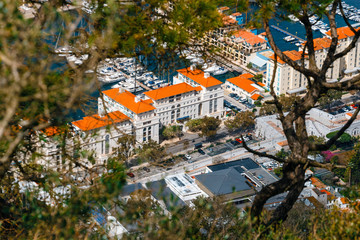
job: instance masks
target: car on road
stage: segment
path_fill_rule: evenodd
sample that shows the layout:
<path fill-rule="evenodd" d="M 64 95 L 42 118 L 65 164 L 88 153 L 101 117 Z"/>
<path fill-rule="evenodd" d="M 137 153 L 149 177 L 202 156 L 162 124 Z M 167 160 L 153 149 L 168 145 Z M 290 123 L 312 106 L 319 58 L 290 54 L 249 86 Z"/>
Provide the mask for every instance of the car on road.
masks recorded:
<path fill-rule="evenodd" d="M 135 176 L 132 172 L 128 172 L 127 174 L 130 178 L 134 178 Z"/>
<path fill-rule="evenodd" d="M 205 155 L 205 152 L 200 148 L 199 147 L 198 151 L 201 155 Z"/>
<path fill-rule="evenodd" d="M 184 156 L 187 160 L 191 160 L 191 156 L 187 154 L 184 155 Z"/>
<path fill-rule="evenodd" d="M 143 167 L 143 170 L 147 172 L 150 172 L 150 169 L 146 167 Z"/>
<path fill-rule="evenodd" d="M 209 153 L 210 152 L 213 152 L 214 151 L 213 148 L 208 148 Z"/>

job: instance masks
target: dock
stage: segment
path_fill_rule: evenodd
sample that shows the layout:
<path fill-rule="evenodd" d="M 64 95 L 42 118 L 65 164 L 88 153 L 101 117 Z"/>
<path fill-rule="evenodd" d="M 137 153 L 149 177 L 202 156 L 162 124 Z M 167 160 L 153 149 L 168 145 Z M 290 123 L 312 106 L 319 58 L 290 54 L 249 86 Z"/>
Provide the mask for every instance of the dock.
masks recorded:
<path fill-rule="evenodd" d="M 285 34 L 289 36 L 291 36 L 296 39 L 300 41 L 305 42 L 305 40 L 299 37 L 284 30 L 274 25 L 271 25 L 270 27 Z"/>

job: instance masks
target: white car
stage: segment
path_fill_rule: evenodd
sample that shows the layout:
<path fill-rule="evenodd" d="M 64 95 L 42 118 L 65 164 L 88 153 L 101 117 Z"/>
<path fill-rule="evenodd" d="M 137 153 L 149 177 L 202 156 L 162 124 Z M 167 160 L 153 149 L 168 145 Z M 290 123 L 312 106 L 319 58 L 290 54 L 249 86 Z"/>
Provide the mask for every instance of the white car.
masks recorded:
<path fill-rule="evenodd" d="M 185 154 L 185 158 L 188 160 L 192 159 L 191 158 L 191 156 L 187 154 Z"/>

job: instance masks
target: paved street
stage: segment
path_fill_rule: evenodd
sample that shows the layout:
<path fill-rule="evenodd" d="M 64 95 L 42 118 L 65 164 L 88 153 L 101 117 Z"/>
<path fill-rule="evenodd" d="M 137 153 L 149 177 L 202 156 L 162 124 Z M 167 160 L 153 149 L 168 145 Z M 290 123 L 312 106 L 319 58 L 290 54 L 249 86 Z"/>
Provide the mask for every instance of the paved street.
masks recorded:
<path fill-rule="evenodd" d="M 167 170 L 163 168 L 152 168 L 150 173 L 146 173 L 145 171 L 141 171 L 136 174 L 136 178 L 129 180 L 135 182 L 139 182 L 143 183 L 162 179 L 169 175 L 187 172 L 191 176 L 199 174 L 204 173 L 206 166 L 213 164 L 219 159 L 223 159 L 227 161 L 231 161 L 237 159 L 249 157 L 253 159 L 257 157 L 252 154 L 248 152 L 243 148 L 237 148 L 212 157 L 206 155 L 202 155 L 197 152 L 191 155 L 192 159 L 190 160 L 194 162 L 183 161 L 172 167 Z M 274 144 L 279 140 L 269 140 L 265 141 L 259 142 L 250 145 L 251 148 L 261 151 L 274 151 Z"/>

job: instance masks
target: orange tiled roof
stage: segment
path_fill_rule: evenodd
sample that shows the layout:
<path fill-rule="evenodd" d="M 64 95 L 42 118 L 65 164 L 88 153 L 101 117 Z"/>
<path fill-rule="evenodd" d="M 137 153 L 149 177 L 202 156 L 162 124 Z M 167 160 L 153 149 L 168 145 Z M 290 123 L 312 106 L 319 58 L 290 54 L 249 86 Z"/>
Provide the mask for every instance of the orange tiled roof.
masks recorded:
<path fill-rule="evenodd" d="M 321 190 L 319 191 L 325 193 L 328 195 L 332 195 L 330 192 L 325 189 L 323 189 Z"/>
<path fill-rule="evenodd" d="M 311 181 L 314 186 L 318 188 L 322 189 L 326 188 L 326 185 L 319 180 L 319 179 L 315 177 L 311 177 Z"/>
<path fill-rule="evenodd" d="M 91 116 L 87 116 L 80 120 L 72 122 L 72 124 L 76 126 L 80 129 L 84 131 L 86 131 L 91 130 L 110 125 L 110 124 L 122 122 L 131 119 L 119 111 L 115 111 L 115 112 L 108 113 L 108 114 L 102 117 L 97 114 Z"/>
<path fill-rule="evenodd" d="M 349 201 L 347 198 L 342 197 L 341 199 L 340 197 L 340 202 L 341 200 L 342 204 L 346 204 L 350 202 Z"/>
<path fill-rule="evenodd" d="M 331 44 L 331 39 L 324 37 L 326 38 L 317 38 L 313 40 L 314 46 L 314 50 L 317 51 L 323 49 L 329 48 Z M 306 42 L 305 42 L 301 45 L 305 46 Z"/>
<path fill-rule="evenodd" d="M 296 61 L 300 60 L 302 57 L 302 52 L 296 51 L 297 50 L 293 50 L 291 51 L 284 51 L 283 53 L 291 59 L 291 60 Z M 283 64 L 286 62 L 282 61 L 278 56 L 277 62 L 278 60 L 278 63 Z M 272 54 L 269 58 L 273 60 L 275 60 L 275 56 L 273 55 Z"/>
<path fill-rule="evenodd" d="M 196 91 L 196 88 L 186 83 L 181 83 L 177 84 L 160 88 L 143 93 L 154 100 L 157 100 L 176 95 L 193 91 Z"/>
<path fill-rule="evenodd" d="M 258 100 L 259 97 L 263 97 L 259 94 L 253 94 L 251 97 L 251 99 L 256 100 Z"/>
<path fill-rule="evenodd" d="M 225 16 L 222 18 L 223 24 L 227 25 L 234 24 L 237 22 L 236 20 L 228 16 Z"/>
<path fill-rule="evenodd" d="M 285 141 L 278 142 L 277 144 L 282 147 L 285 146 L 289 145 L 288 144 L 287 140 L 283 140 Z"/>
<path fill-rule="evenodd" d="M 236 38 L 240 38 L 245 39 L 243 40 L 251 45 L 254 45 L 259 43 L 263 43 L 267 41 L 266 40 L 258 36 L 251 32 L 244 30 L 239 30 L 232 35 L 236 37 Z"/>
<path fill-rule="evenodd" d="M 226 80 L 229 82 L 237 86 L 242 89 L 251 94 L 253 92 L 258 89 L 251 85 L 252 84 L 254 84 L 254 82 L 245 77 L 242 76 L 245 74 L 241 75 L 240 76 L 228 79 Z"/>
<path fill-rule="evenodd" d="M 235 16 L 241 16 L 242 14 L 238 12 L 234 13 L 230 15 L 237 17 Z"/>
<path fill-rule="evenodd" d="M 337 32 L 338 38 L 339 40 L 354 36 L 355 34 L 352 32 L 350 28 L 346 26 L 347 27 L 343 27 L 337 28 Z M 327 31 L 329 32 L 326 32 L 327 35 L 331 36 L 331 30 Z M 359 30 L 360 28 L 355 28 L 355 30 Z"/>
<path fill-rule="evenodd" d="M 135 102 L 135 95 L 127 91 L 123 92 L 119 92 L 119 88 L 115 88 L 109 90 L 103 91 L 103 95 L 104 94 L 111 98 L 125 107 L 135 113 L 138 114 L 145 112 L 150 111 L 155 109 L 155 107 L 151 105 L 149 101 L 145 100 L 139 100 L 139 102 Z"/>
<path fill-rule="evenodd" d="M 257 82 L 258 85 L 262 87 L 263 87 L 267 86 L 265 84 L 261 82 Z"/>
<path fill-rule="evenodd" d="M 222 11 L 229 10 L 229 7 L 227 6 L 223 6 L 225 7 L 221 7 L 218 9 Z"/>
<path fill-rule="evenodd" d="M 176 71 L 191 79 L 196 82 L 202 86 L 207 87 L 205 88 L 210 87 L 222 84 L 222 82 L 211 76 L 210 76 L 207 78 L 204 77 L 204 73 L 203 71 L 198 69 L 192 70 L 189 68 L 184 68 Z"/>
<path fill-rule="evenodd" d="M 254 77 L 254 75 L 250 73 L 245 73 L 241 75 L 241 76 L 249 79 Z"/>
<path fill-rule="evenodd" d="M 60 127 L 54 127 L 53 126 L 45 128 L 42 132 L 49 137 L 56 135 L 62 132 L 61 131 L 59 128 Z"/>

